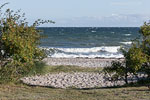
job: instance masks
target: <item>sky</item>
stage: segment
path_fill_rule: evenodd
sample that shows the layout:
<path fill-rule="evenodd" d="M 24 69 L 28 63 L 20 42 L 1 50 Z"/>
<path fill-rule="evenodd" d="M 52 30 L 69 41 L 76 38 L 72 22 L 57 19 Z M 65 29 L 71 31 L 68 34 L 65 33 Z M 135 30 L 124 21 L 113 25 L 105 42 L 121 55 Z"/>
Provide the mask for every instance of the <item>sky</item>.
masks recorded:
<path fill-rule="evenodd" d="M 150 19 L 150 8 L 149 3 L 150 5 L 150 0 L 0 0 L 0 4 L 2 4 L 6 2 L 10 2 L 9 3 L 4 9 L 9 8 L 16 11 L 16 10 L 21 9 L 22 12 L 26 13 L 26 17 L 27 19 L 30 23 L 37 19 L 42 18 L 40 19 L 52 20 L 56 22 L 55 24 L 46 24 L 41 26 L 52 27 L 138 27 L 142 25 L 145 21 L 149 21 Z"/>

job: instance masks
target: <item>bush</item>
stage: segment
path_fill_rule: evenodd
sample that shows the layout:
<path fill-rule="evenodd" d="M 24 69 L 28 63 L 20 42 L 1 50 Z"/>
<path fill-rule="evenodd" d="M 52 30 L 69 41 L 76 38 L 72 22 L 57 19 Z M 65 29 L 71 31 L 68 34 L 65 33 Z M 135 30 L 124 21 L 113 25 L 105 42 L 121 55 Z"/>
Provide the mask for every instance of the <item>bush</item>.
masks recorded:
<path fill-rule="evenodd" d="M 145 23 L 143 24 L 145 25 L 141 26 L 140 31 L 141 38 L 138 40 L 137 41 L 133 41 L 133 42 L 131 46 L 127 51 L 124 49 L 122 49 L 123 54 L 125 58 L 123 62 L 118 61 L 112 62 L 112 66 L 110 67 L 104 68 L 104 71 L 109 73 L 113 73 L 113 76 L 117 77 L 115 78 L 117 79 L 121 78 L 120 77 L 124 79 L 127 84 L 128 84 L 128 77 L 129 75 L 133 75 L 137 77 L 137 79 L 139 79 L 138 74 L 140 73 L 148 75 L 147 79 L 148 78 L 150 78 L 150 23 Z"/>
<path fill-rule="evenodd" d="M 27 73 L 28 73 L 30 69 L 34 66 L 34 62 L 42 60 L 45 56 L 44 52 L 40 49 L 37 47 L 39 46 L 41 37 L 40 34 L 41 31 L 36 29 L 37 26 L 44 23 L 53 22 L 51 21 L 37 20 L 33 25 L 29 26 L 25 19 L 24 14 L 20 15 L 20 11 L 15 12 L 11 11 L 13 10 L 7 9 L 5 13 L 0 15 L 0 61 L 0 79 L 2 80 L 6 80 L 10 81 L 15 80 Z"/>

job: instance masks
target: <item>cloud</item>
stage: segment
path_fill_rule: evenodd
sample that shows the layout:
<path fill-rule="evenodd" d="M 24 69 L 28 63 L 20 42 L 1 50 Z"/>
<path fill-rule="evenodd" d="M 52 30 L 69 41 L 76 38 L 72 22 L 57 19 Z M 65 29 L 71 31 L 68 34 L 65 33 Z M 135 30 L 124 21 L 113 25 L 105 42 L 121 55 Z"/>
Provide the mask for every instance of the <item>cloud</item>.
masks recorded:
<path fill-rule="evenodd" d="M 53 25 L 53 24 L 49 26 L 56 27 L 137 27 L 141 26 L 144 22 L 144 21 L 148 21 L 150 18 L 150 16 L 147 16 L 135 14 L 127 14 L 129 15 L 121 14 L 113 14 L 109 16 L 97 16 L 91 17 L 87 16 L 83 17 L 67 18 L 61 19 L 55 19 L 53 20 L 57 23 Z"/>

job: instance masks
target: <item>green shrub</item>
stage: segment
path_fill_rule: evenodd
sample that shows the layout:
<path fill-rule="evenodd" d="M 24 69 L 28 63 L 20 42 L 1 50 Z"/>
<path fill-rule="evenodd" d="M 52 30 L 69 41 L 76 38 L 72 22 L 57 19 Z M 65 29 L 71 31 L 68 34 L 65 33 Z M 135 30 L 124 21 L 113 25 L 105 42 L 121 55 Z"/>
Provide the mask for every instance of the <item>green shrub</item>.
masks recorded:
<path fill-rule="evenodd" d="M 44 23 L 53 22 L 51 21 L 38 20 L 30 26 L 29 27 L 28 23 L 24 17 L 24 14 L 20 15 L 20 11 L 15 12 L 11 11 L 13 10 L 7 9 L 5 13 L 0 15 L 0 79 L 5 80 L 3 79 L 11 81 L 15 79 L 15 80 L 25 74 L 29 72 L 30 68 L 31 70 L 34 65 L 34 62 L 42 60 L 45 56 L 44 52 L 40 49 L 39 50 L 38 46 L 40 43 L 41 36 L 40 33 L 41 31 L 36 28 L 39 25 Z"/>
<path fill-rule="evenodd" d="M 118 61 L 112 62 L 112 66 L 105 68 L 104 67 L 104 71 L 109 73 L 113 73 L 113 78 L 115 75 L 116 79 L 119 79 L 120 77 L 124 79 L 127 84 L 128 82 L 128 75 L 133 75 L 137 77 L 138 80 L 138 73 L 142 73 L 148 75 L 147 79 L 148 78 L 150 78 L 150 23 L 144 23 L 143 27 L 142 25 L 140 29 L 140 34 L 141 36 L 139 40 L 135 41 L 134 40 L 131 46 L 128 50 L 123 49 L 122 52 L 125 58 L 123 62 Z"/>

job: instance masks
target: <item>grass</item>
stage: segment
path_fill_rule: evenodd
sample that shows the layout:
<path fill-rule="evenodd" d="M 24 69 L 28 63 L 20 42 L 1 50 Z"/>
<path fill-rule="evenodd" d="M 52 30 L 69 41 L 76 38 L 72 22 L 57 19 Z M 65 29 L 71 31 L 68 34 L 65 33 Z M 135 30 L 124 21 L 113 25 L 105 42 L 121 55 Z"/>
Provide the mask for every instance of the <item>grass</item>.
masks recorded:
<path fill-rule="evenodd" d="M 28 75 L 30 76 L 31 75 L 43 74 L 52 73 L 69 72 L 71 73 L 74 72 L 93 72 L 97 73 L 103 70 L 101 69 L 103 68 L 86 68 L 88 67 L 84 68 L 86 67 L 71 66 L 48 66 L 43 63 L 36 63 L 36 67 L 35 67 L 30 71 Z"/>
<path fill-rule="evenodd" d="M 147 87 L 142 86 L 134 87 L 129 87 L 103 88 L 85 89 L 75 89 L 71 88 L 67 89 L 59 89 L 47 87 L 29 86 L 25 85 L 21 83 L 16 84 L 12 83 L 7 83 L 9 84 L 1 84 L 0 87 L 0 100 L 149 100 L 150 98 L 150 92 Z M 98 72 L 102 70 L 102 68 L 86 68 L 74 66 L 46 66 L 45 64 L 41 63 L 37 63 L 36 67 L 32 69 L 29 73 L 29 75 L 43 74 L 50 73 L 69 72 Z"/>
<path fill-rule="evenodd" d="M 68 89 L 59 89 L 43 87 L 32 87 L 20 84 L 16 85 L 12 84 L 6 85 L 0 85 L 0 100 L 149 100 L 150 98 L 150 92 L 147 87 L 132 87 L 114 88 L 108 88 L 90 89 L 86 90 Z"/>

